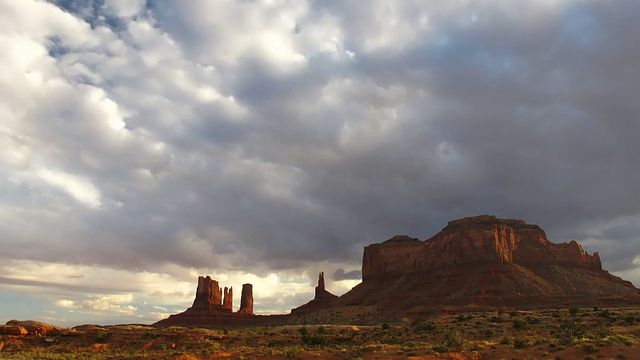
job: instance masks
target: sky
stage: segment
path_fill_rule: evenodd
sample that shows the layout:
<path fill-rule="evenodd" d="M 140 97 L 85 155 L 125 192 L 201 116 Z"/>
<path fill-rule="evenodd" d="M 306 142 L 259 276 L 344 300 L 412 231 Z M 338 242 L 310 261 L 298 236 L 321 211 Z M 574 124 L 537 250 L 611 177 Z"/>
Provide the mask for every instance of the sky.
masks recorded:
<path fill-rule="evenodd" d="M 235 290 L 234 309 L 238 309 L 241 284 L 253 283 L 256 313 L 285 313 L 311 299 L 319 271 L 325 271 L 328 290 L 340 295 L 359 283 L 363 247 L 402 234 L 426 240 L 456 218 L 485 214 L 521 219 L 544 228 L 551 242 L 579 241 L 588 252 L 599 251 L 606 269 L 640 286 L 640 105 L 639 1 L 557 0 L 434 1 L 196 0 L 0 0 L 0 277 L 0 321 L 32 319 L 69 327 L 79 324 L 151 323 L 186 309 L 193 301 L 198 275 L 209 275 Z"/>

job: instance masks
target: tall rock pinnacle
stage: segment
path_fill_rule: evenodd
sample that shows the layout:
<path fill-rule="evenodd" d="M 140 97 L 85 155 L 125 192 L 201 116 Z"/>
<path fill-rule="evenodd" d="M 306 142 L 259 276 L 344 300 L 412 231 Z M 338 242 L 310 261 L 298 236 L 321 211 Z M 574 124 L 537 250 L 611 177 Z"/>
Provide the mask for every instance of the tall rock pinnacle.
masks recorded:
<path fill-rule="evenodd" d="M 241 298 L 240 308 L 237 313 L 243 315 L 254 315 L 253 310 L 253 299 L 252 284 L 243 284 Z"/>
<path fill-rule="evenodd" d="M 320 294 L 327 291 L 325 289 L 324 272 L 320 272 L 319 275 L 318 284 L 316 288 L 315 289 L 315 298 L 318 298 L 319 294 Z"/>

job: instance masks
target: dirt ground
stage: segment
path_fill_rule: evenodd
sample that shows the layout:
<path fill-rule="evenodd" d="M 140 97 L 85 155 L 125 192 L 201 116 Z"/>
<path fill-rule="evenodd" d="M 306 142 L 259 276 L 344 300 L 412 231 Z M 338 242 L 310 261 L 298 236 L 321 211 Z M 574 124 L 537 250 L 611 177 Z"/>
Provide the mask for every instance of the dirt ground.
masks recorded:
<path fill-rule="evenodd" d="M 376 323 L 363 312 L 352 312 L 340 325 L 340 314 L 332 313 L 317 314 L 298 319 L 300 324 L 286 323 L 247 328 L 212 329 L 177 327 L 160 328 L 138 325 L 98 326 L 92 325 L 63 330 L 56 334 L 10 336 L 0 335 L 0 359 L 291 359 L 555 359 L 640 359 L 640 309 L 634 308 L 620 309 L 572 308 L 534 311 L 503 310 L 444 315 L 423 319 L 381 319 Z"/>

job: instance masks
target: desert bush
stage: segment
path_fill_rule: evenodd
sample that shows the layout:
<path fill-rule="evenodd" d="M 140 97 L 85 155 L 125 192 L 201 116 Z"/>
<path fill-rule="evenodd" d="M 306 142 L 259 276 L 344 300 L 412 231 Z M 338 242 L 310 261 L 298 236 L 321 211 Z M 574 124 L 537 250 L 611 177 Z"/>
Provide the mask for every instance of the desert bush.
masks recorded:
<path fill-rule="evenodd" d="M 107 340 L 109 336 L 109 333 L 105 331 L 100 330 L 96 333 L 95 340 L 97 342 L 103 342 Z"/>
<path fill-rule="evenodd" d="M 533 325 L 538 324 L 540 323 L 540 319 L 531 317 L 532 316 L 527 316 L 526 318 L 526 322 Z"/>
<path fill-rule="evenodd" d="M 545 337 L 540 337 L 536 339 L 535 344 L 538 345 L 544 344 L 549 342 L 549 339 Z"/>
<path fill-rule="evenodd" d="M 513 322 L 513 328 L 516 330 L 522 330 L 526 328 L 526 322 L 522 320 L 518 319 Z"/>
<path fill-rule="evenodd" d="M 297 360 L 302 358 L 301 355 L 301 349 L 299 345 L 295 345 L 293 346 L 284 348 L 282 351 L 282 355 L 285 359 L 290 360 Z"/>
<path fill-rule="evenodd" d="M 431 349 L 435 352 L 438 353 L 445 353 L 449 351 L 447 347 L 445 346 L 435 346 Z"/>
<path fill-rule="evenodd" d="M 581 346 L 582 350 L 586 352 L 588 354 L 594 353 L 598 351 L 594 344 L 588 343 L 583 343 Z"/>
<path fill-rule="evenodd" d="M 569 309 L 569 311 L 570 315 L 575 316 L 579 313 L 580 309 L 578 306 L 574 306 Z"/>
<path fill-rule="evenodd" d="M 603 340 L 611 344 L 622 344 L 627 346 L 631 346 L 637 344 L 638 344 L 638 339 L 632 335 L 628 334 L 617 334 L 613 335 L 609 335 Z"/>
<path fill-rule="evenodd" d="M 464 341 L 463 337 L 456 331 L 452 331 L 446 334 L 445 345 L 449 348 L 451 348 L 457 350 L 461 350 L 463 345 Z"/>
<path fill-rule="evenodd" d="M 599 316 L 605 318 L 609 318 L 612 314 L 611 310 L 607 309 L 603 309 L 605 310 L 600 311 L 598 315 Z"/>
<path fill-rule="evenodd" d="M 427 331 L 429 332 L 435 330 L 437 327 L 435 323 L 431 322 L 425 322 L 424 319 L 417 319 L 412 322 L 412 327 L 414 332 L 420 332 Z"/>
<path fill-rule="evenodd" d="M 507 335 L 505 336 L 504 336 L 500 343 L 500 344 L 505 345 L 512 345 L 513 343 L 513 338 L 511 336 Z"/>
<path fill-rule="evenodd" d="M 530 339 L 524 337 L 522 338 L 516 338 L 513 340 L 513 344 L 516 349 L 523 349 L 529 346 L 530 344 Z"/>

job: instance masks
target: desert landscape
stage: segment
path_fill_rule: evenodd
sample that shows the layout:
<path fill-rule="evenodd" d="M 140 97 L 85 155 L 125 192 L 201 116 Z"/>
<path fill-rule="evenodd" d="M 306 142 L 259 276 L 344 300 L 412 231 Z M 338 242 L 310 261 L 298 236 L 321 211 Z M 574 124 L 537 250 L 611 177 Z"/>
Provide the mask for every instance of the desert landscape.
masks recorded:
<path fill-rule="evenodd" d="M 637 95 L 640 82 L 640 0 L 344 1 L 291 0 L 0 0 L 0 267 L 0 359 L 388 359 L 579 360 L 640 359 L 640 102 Z"/>
<path fill-rule="evenodd" d="M 640 291 L 630 283 L 603 270 L 599 255 L 586 253 L 577 242 L 553 244 L 538 226 L 518 220 L 483 215 L 451 221 L 441 232 L 424 241 L 401 235 L 380 243 L 367 246 L 364 251 L 361 283 L 339 298 L 326 290 L 323 272 L 319 274 L 314 299 L 282 315 L 255 315 L 252 284 L 243 284 L 239 310 L 233 311 L 233 288 L 221 288 L 217 281 L 208 276 L 199 276 L 193 305 L 185 311 L 151 325 L 84 325 L 63 329 L 43 322 L 13 320 L 0 327 L 0 357 L 10 359 L 211 359 L 222 358 L 245 359 L 621 359 L 635 359 L 640 351 Z"/>
<path fill-rule="evenodd" d="M 636 359 L 640 346 L 640 308 L 577 308 L 524 311 L 505 309 L 494 311 L 468 312 L 451 315 L 442 314 L 427 318 L 378 319 L 374 308 L 352 307 L 331 311 L 324 311 L 270 325 L 233 328 L 156 327 L 152 326 L 130 325 L 109 326 L 87 325 L 69 329 L 62 329 L 35 323 L 28 334 L 0 336 L 0 358 L 7 359 L 216 359 L 220 358 L 241 359 Z M 454 307 L 442 311 L 455 311 Z"/>

